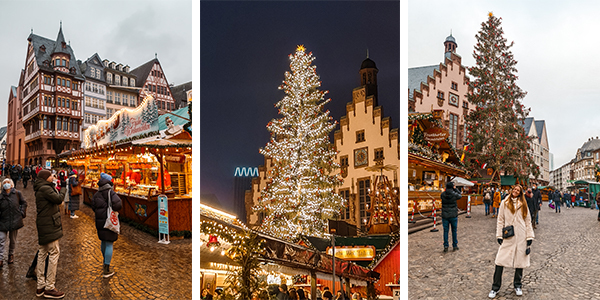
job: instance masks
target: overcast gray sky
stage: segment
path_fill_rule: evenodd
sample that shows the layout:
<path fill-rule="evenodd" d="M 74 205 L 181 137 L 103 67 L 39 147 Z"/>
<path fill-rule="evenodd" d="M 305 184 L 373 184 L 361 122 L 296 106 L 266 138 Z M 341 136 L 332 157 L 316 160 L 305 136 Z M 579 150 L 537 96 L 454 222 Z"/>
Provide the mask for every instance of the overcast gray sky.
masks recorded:
<path fill-rule="evenodd" d="M 20 70 L 24 68 L 27 48 L 27 39 L 33 27 L 34 34 L 55 40 L 62 20 L 64 38 L 70 42 L 77 59 L 84 61 L 97 52 L 101 58 L 128 65 L 133 69 L 152 59 L 156 53 L 169 83 L 177 85 L 192 80 L 192 0 L 148 1 L 24 1 L 11 1 L 1 0 L 0 5 L 0 43 L 1 47 L 0 84 L 0 107 L 5 107 L 8 101 L 11 85 L 18 86 Z M 5 110 L 0 110 L 0 127 L 6 126 L 7 115 Z"/>
<path fill-rule="evenodd" d="M 531 116 L 538 120 L 545 120 L 550 150 L 554 155 L 554 169 L 574 158 L 578 148 L 591 137 L 600 136 L 600 76 L 597 71 L 600 67 L 600 40 L 597 33 L 600 28 L 600 2 L 594 1 L 455 1 L 451 2 L 431 0 L 427 1 L 409 1 L 408 6 L 408 66 L 413 67 L 437 64 L 442 61 L 444 49 L 443 42 L 451 31 L 458 44 L 457 52 L 463 59 L 463 65 L 471 66 L 475 63 L 472 55 L 476 41 L 475 36 L 481 28 L 481 23 L 486 21 L 489 11 L 502 18 L 505 39 L 516 42 L 512 50 L 516 60 L 519 79 L 517 83 L 527 94 L 523 101 L 524 105 L 531 107 Z"/>

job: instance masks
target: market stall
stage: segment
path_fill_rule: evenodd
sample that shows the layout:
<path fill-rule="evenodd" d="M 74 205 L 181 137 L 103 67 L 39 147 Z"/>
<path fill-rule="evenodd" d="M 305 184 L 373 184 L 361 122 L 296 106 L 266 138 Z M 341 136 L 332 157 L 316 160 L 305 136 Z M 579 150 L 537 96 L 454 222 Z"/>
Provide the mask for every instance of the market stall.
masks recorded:
<path fill-rule="evenodd" d="M 123 202 L 121 216 L 154 229 L 158 230 L 158 214 L 168 215 L 170 231 L 191 231 L 192 191 L 192 144 L 191 135 L 180 125 L 173 125 L 168 119 L 179 117 L 185 120 L 190 120 L 187 107 L 159 117 L 153 97 L 147 96 L 139 107 L 134 110 L 124 109 L 118 112 L 109 119 L 87 129 L 84 136 L 85 149 L 73 152 L 67 163 L 73 168 L 78 169 L 83 181 L 83 201 L 88 204 L 98 189 L 97 183 L 102 172 L 112 176 L 115 191 Z M 158 211 L 158 195 L 166 195 L 168 199 L 168 211 Z"/>
<path fill-rule="evenodd" d="M 437 210 L 441 207 L 440 195 L 444 191 L 446 183 L 457 177 L 466 177 L 467 172 L 450 141 L 450 137 L 440 121 L 441 112 L 430 113 L 409 113 L 409 136 L 408 165 L 409 179 L 408 194 L 409 198 L 407 204 L 409 213 L 412 213 L 416 201 L 415 210 L 422 212 L 431 211 L 434 203 Z"/>

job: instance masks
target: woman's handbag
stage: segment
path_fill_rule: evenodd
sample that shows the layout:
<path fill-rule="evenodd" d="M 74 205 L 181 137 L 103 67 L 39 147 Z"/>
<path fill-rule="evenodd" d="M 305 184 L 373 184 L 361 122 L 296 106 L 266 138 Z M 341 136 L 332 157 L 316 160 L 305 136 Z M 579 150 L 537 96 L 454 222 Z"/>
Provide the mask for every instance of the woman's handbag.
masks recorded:
<path fill-rule="evenodd" d="M 118 212 L 112 210 L 111 199 L 111 190 L 108 190 L 108 200 L 107 217 L 106 221 L 104 225 L 104 228 L 108 229 L 118 234 L 120 233 L 120 225 L 118 217 Z"/>
<path fill-rule="evenodd" d="M 71 196 L 75 196 L 82 195 L 82 190 L 81 185 L 77 184 L 79 185 L 70 187 L 70 194 Z"/>
<path fill-rule="evenodd" d="M 502 229 L 503 239 L 509 238 L 513 236 L 514 236 L 514 229 L 513 225 L 508 225 L 510 226 L 507 226 Z"/>

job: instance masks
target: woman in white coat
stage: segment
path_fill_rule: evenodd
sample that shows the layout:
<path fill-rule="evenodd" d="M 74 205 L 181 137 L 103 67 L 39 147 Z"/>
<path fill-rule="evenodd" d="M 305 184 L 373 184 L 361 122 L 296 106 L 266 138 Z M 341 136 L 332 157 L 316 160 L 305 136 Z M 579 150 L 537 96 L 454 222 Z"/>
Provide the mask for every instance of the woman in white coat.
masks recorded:
<path fill-rule="evenodd" d="M 517 297 L 522 295 L 522 285 L 521 281 L 522 277 L 523 269 L 530 266 L 529 252 L 529 248 L 534 238 L 534 234 L 531 222 L 531 217 L 524 194 L 523 189 L 520 185 L 515 185 L 509 195 L 500 204 L 497 222 L 496 234 L 497 240 L 500 245 L 495 262 L 495 270 L 493 280 L 492 290 L 489 295 L 489 298 L 494 298 L 500 289 L 501 285 L 503 268 L 508 267 L 515 268 L 514 282 L 513 283 Z M 514 229 L 514 236 L 503 238 L 503 228 L 512 225 Z"/>

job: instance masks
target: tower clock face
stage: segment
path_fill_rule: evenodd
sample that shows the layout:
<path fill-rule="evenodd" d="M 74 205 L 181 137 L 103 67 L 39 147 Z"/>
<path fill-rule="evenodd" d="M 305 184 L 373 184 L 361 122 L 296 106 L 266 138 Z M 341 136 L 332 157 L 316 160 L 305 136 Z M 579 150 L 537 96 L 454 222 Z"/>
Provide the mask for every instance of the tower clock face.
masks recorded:
<path fill-rule="evenodd" d="M 354 163 L 355 167 L 359 167 L 368 165 L 368 152 L 366 147 L 365 147 L 363 148 L 362 148 L 354 150 Z"/>
<path fill-rule="evenodd" d="M 458 107 L 459 98 L 458 95 L 451 93 L 449 93 L 449 104 L 453 105 Z"/>

